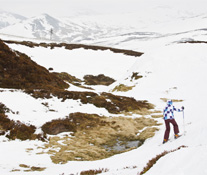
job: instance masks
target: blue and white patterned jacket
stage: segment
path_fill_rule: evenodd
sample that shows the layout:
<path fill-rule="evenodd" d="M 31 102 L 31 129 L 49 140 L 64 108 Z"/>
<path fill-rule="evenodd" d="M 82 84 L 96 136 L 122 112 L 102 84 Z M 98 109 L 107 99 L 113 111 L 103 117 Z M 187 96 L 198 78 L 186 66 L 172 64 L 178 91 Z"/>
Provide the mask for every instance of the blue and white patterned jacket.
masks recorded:
<path fill-rule="evenodd" d="M 163 112 L 164 120 L 170 119 L 174 119 L 174 111 L 178 111 L 179 112 L 184 111 L 180 109 L 176 109 L 173 105 L 172 101 L 170 99 L 167 103 L 167 105 L 164 109 Z"/>

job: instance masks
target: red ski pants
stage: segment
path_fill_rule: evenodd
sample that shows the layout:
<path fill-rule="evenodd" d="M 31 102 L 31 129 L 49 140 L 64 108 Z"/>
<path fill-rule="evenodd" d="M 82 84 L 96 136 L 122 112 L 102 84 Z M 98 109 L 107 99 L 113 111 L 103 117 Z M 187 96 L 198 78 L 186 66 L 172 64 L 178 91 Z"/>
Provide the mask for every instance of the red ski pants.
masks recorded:
<path fill-rule="evenodd" d="M 179 129 L 177 124 L 175 120 L 176 119 L 167 119 L 166 121 L 165 119 L 166 131 L 165 129 L 164 139 L 168 140 L 170 132 L 170 122 L 173 126 L 174 130 L 174 134 L 178 134 L 179 133 Z"/>

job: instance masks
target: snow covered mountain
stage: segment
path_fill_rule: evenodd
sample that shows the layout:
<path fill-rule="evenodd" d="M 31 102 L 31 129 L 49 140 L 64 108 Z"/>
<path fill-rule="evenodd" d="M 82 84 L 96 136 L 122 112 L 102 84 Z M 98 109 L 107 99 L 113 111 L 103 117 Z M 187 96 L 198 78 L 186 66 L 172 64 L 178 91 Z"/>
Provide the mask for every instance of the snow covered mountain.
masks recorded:
<path fill-rule="evenodd" d="M 43 14 L 43 15 L 31 18 L 23 21 L 14 25 L 8 27 L 1 30 L 1 33 L 19 36 L 22 36 L 30 38 L 46 39 L 50 40 L 51 39 L 58 40 L 61 35 L 63 40 L 69 38 L 73 35 L 75 35 L 76 31 L 80 28 L 77 26 L 70 26 L 63 23 L 57 19 L 54 18 L 46 14 Z M 24 35 L 21 34 L 25 33 L 24 34 Z"/>
<path fill-rule="evenodd" d="M 168 13 L 164 7 L 164 10 L 157 9 L 152 9 L 152 13 L 158 13 L 158 15 L 153 16 L 149 16 L 143 12 L 137 12 L 115 15 L 105 15 L 101 14 L 97 15 L 85 15 L 65 17 L 59 17 L 55 18 L 47 14 L 45 14 L 27 19 L 22 17 L 23 21 L 20 22 L 16 21 L 14 25 L 9 25 L 9 20 L 8 19 L 10 14 L 4 13 L 4 17 L 0 22 L 6 25 L 7 26 L 0 29 L 0 33 L 3 38 L 9 37 L 10 35 L 18 37 L 22 40 L 21 38 L 39 39 L 49 42 L 64 42 L 75 43 L 92 44 L 106 46 L 110 46 L 119 48 L 140 50 L 145 51 L 146 47 L 158 44 L 162 44 L 161 42 L 157 43 L 158 40 L 162 40 L 162 38 L 168 38 L 168 43 L 186 40 L 197 40 L 197 39 L 205 41 L 205 37 L 200 39 L 200 31 L 205 36 L 206 30 L 205 24 L 207 21 L 206 14 L 185 14 L 184 12 L 178 15 L 175 10 L 170 9 Z M 8 22 L 8 24 L 5 24 L 4 19 Z M 136 42 L 140 43 L 134 47 Z M 136 17 L 141 15 L 140 19 Z M 172 15 L 165 15 L 167 13 Z"/>
<path fill-rule="evenodd" d="M 0 9 L 0 29 L 1 29 L 14 24 L 26 19 L 27 18 L 20 15 L 12 13 L 10 13 L 5 11 L 1 11 Z"/>
<path fill-rule="evenodd" d="M 114 30 L 112 27 L 103 26 L 99 24 L 92 22 L 80 22 L 76 19 L 75 21 L 69 19 L 71 18 L 67 17 L 66 17 L 58 19 L 51 16 L 47 14 L 42 14 L 42 15 L 30 18 L 20 22 L 13 25 L 7 26 L 1 29 L 0 32 L 2 34 L 10 35 L 29 38 L 33 38 L 45 40 L 50 40 L 60 42 L 83 42 L 92 41 L 97 38 L 100 38 L 105 37 L 109 35 L 114 32 L 115 28 Z"/>

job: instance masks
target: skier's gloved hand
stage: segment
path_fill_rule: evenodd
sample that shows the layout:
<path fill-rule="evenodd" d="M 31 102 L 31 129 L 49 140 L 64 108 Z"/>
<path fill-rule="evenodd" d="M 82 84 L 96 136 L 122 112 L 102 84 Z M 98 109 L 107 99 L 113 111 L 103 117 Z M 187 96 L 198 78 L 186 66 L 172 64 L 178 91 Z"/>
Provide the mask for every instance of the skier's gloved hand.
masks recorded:
<path fill-rule="evenodd" d="M 181 109 L 184 110 L 184 106 L 182 106 Z"/>

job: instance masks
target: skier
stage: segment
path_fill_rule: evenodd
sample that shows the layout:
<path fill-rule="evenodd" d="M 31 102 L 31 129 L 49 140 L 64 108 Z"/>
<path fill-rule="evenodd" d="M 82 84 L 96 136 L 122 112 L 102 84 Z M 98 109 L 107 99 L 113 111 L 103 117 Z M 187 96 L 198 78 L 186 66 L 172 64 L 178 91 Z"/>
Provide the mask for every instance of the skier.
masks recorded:
<path fill-rule="evenodd" d="M 184 110 L 184 108 L 182 105 L 181 109 L 176 109 L 173 105 L 172 100 L 168 100 L 167 103 L 167 104 L 163 111 L 164 120 L 165 122 L 166 128 L 164 136 L 163 144 L 167 142 L 169 137 L 170 131 L 170 122 L 173 125 L 174 129 L 174 133 L 175 135 L 174 134 L 175 139 L 179 137 L 180 136 L 179 133 L 179 128 L 174 118 L 174 111 L 176 111 L 180 112 Z"/>

